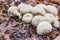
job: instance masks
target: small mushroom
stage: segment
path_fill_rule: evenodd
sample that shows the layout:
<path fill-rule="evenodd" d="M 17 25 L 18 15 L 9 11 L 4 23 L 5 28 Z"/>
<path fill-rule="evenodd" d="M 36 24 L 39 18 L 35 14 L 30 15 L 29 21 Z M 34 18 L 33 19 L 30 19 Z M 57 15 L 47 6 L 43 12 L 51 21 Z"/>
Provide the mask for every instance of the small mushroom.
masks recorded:
<path fill-rule="evenodd" d="M 17 7 L 15 6 L 11 6 L 11 8 L 10 6 L 8 10 L 9 14 L 13 14 L 18 16 L 20 20 L 22 16 L 20 12 L 19 14 Z"/>
<path fill-rule="evenodd" d="M 55 20 L 55 16 L 51 14 L 46 14 L 43 16 L 47 19 L 45 20 L 51 23 L 53 23 Z"/>
<path fill-rule="evenodd" d="M 30 23 L 33 17 L 34 16 L 30 13 L 27 13 L 23 15 L 22 21 L 26 23 Z"/>
<path fill-rule="evenodd" d="M 44 17 L 40 15 L 36 15 L 38 16 L 34 16 L 32 20 L 32 24 L 33 26 L 37 26 L 40 22 L 42 22 L 46 20 L 45 17 Z"/>
<path fill-rule="evenodd" d="M 52 25 L 48 22 L 45 21 L 45 22 L 38 23 L 40 24 L 38 25 L 36 31 L 37 29 L 37 34 L 42 35 L 49 33 L 52 31 Z"/>
<path fill-rule="evenodd" d="M 37 14 L 38 13 L 42 15 L 46 14 L 45 10 L 40 6 L 36 6 L 32 8 L 31 13 L 33 14 Z"/>
<path fill-rule="evenodd" d="M 51 5 L 47 5 L 45 8 L 45 10 L 52 14 L 56 16 L 58 12 L 57 8 L 56 7 Z"/>
<path fill-rule="evenodd" d="M 24 3 L 20 3 L 22 4 L 18 5 L 18 10 L 22 13 L 27 13 L 31 11 L 32 6 L 28 5 Z"/>

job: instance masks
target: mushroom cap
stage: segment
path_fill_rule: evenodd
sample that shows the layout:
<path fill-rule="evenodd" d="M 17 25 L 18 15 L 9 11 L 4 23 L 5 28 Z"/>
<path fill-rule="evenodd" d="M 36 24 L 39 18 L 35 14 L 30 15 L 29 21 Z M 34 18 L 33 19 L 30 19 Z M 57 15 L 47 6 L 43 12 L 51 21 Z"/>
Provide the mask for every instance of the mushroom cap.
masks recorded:
<path fill-rule="evenodd" d="M 58 11 L 56 7 L 51 5 L 47 5 L 47 7 L 45 7 L 45 10 L 49 12 L 54 15 L 57 15 Z"/>
<path fill-rule="evenodd" d="M 33 26 L 37 26 L 40 22 L 42 22 L 46 20 L 43 16 L 39 15 L 35 16 L 34 16 L 32 20 L 32 24 Z"/>
<path fill-rule="evenodd" d="M 37 14 L 38 13 L 42 15 L 46 14 L 45 10 L 40 6 L 36 6 L 32 8 L 31 13 L 33 14 Z"/>
<path fill-rule="evenodd" d="M 43 16 L 47 19 L 45 20 L 51 23 L 53 23 L 55 20 L 55 16 L 51 14 L 46 14 Z"/>
<path fill-rule="evenodd" d="M 11 12 L 12 14 L 13 12 L 13 14 L 18 16 L 20 20 L 22 17 L 21 13 L 19 13 L 17 7 L 16 6 L 12 6 L 8 9 L 8 13 L 9 11 L 12 16 Z"/>
<path fill-rule="evenodd" d="M 37 27 L 37 34 L 42 35 L 49 33 L 52 31 L 52 25 L 48 22 L 43 22 L 39 23 L 39 25 Z"/>
<path fill-rule="evenodd" d="M 11 6 L 10 8 L 9 6 L 8 12 L 13 13 L 17 13 L 18 11 L 17 7 L 15 6 Z"/>
<path fill-rule="evenodd" d="M 22 21 L 26 23 L 30 23 L 33 17 L 34 16 L 30 13 L 27 13 L 23 15 Z"/>
<path fill-rule="evenodd" d="M 28 5 L 24 3 L 20 3 L 22 4 L 18 5 L 18 10 L 22 13 L 27 13 L 31 11 L 32 6 Z"/>

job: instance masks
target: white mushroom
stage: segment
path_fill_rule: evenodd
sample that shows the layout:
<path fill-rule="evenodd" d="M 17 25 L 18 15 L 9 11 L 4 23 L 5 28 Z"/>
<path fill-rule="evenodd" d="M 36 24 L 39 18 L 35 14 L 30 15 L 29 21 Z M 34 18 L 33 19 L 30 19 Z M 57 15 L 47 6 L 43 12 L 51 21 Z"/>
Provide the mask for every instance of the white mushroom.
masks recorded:
<path fill-rule="evenodd" d="M 8 10 L 9 14 L 13 14 L 18 16 L 20 20 L 22 16 L 21 13 L 19 13 L 16 6 L 11 6 L 11 8 L 10 6 Z"/>
<path fill-rule="evenodd" d="M 31 13 L 33 14 L 37 14 L 38 13 L 42 15 L 46 14 L 45 10 L 40 6 L 41 7 L 36 6 L 32 8 Z"/>
<path fill-rule="evenodd" d="M 34 16 L 30 13 L 27 13 L 23 15 L 22 21 L 26 23 L 30 23 L 33 17 Z"/>
<path fill-rule="evenodd" d="M 45 7 L 45 10 L 49 12 L 54 15 L 57 15 L 58 11 L 56 7 L 55 6 L 47 5 L 47 7 Z"/>
<path fill-rule="evenodd" d="M 22 13 L 27 13 L 31 11 L 32 6 L 28 5 L 24 3 L 20 3 L 22 4 L 18 5 L 18 10 Z"/>
<path fill-rule="evenodd" d="M 10 8 L 9 6 L 8 12 L 13 13 L 17 13 L 18 11 L 16 6 L 11 6 Z"/>
<path fill-rule="evenodd" d="M 46 14 L 43 16 L 47 19 L 45 20 L 51 23 L 52 23 L 56 20 L 55 19 L 54 15 L 50 14 Z"/>
<path fill-rule="evenodd" d="M 44 17 L 40 15 L 36 15 L 38 16 L 34 16 L 32 20 L 32 24 L 33 26 L 37 26 L 40 22 L 42 22 L 46 20 L 45 17 Z"/>
<path fill-rule="evenodd" d="M 41 22 L 40 24 L 39 22 L 39 26 L 38 24 L 36 31 L 37 29 L 37 34 L 42 35 L 49 33 L 52 31 L 52 25 L 48 22 Z"/>

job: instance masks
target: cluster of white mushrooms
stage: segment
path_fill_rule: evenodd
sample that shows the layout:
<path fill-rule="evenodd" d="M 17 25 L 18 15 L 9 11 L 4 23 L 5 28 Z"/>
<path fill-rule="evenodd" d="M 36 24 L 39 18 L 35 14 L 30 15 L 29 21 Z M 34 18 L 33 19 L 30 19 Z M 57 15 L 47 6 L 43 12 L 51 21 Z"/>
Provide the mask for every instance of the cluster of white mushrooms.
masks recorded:
<path fill-rule="evenodd" d="M 37 34 L 42 35 L 49 33 L 52 31 L 52 26 L 54 26 L 58 28 L 59 26 L 58 18 L 57 15 L 58 11 L 57 8 L 51 5 L 39 4 L 33 7 L 33 6 L 23 3 L 19 4 L 18 7 L 16 6 L 11 6 L 8 10 L 9 13 L 15 15 L 17 15 L 19 18 L 20 19 L 24 22 L 26 23 L 30 23 L 35 27 L 36 27 Z"/>

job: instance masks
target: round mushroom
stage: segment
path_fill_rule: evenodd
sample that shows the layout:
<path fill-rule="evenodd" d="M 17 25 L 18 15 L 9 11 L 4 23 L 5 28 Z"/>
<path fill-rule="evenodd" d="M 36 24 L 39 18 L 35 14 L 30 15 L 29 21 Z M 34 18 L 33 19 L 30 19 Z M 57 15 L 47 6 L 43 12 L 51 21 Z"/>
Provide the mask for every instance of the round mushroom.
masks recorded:
<path fill-rule="evenodd" d="M 27 13 L 23 15 L 22 21 L 26 23 L 30 23 L 33 17 L 34 16 L 30 13 Z"/>
<path fill-rule="evenodd" d="M 45 22 L 38 23 L 40 24 L 38 25 L 36 31 L 37 29 L 37 34 L 42 35 L 49 33 L 52 31 L 52 25 L 48 22 L 45 21 Z"/>
<path fill-rule="evenodd" d="M 13 13 L 17 13 L 18 11 L 17 7 L 15 6 L 11 6 L 10 8 L 9 6 L 8 12 Z"/>
<path fill-rule="evenodd" d="M 43 15 L 46 14 L 45 10 L 40 6 L 36 6 L 32 8 L 31 13 L 34 14 L 39 14 Z"/>
<path fill-rule="evenodd" d="M 11 6 L 10 8 L 9 6 L 8 12 L 10 15 L 14 14 L 12 15 L 17 15 L 19 18 L 20 20 L 22 16 L 20 12 L 19 14 L 17 7 L 15 6 Z"/>
<path fill-rule="evenodd" d="M 43 16 L 47 19 L 45 20 L 51 23 L 53 23 L 55 20 L 55 16 L 51 14 L 46 14 Z"/>
<path fill-rule="evenodd" d="M 28 5 L 24 3 L 20 3 L 22 4 L 18 5 L 18 10 L 22 13 L 27 13 L 31 11 L 32 6 Z"/>
<path fill-rule="evenodd" d="M 42 22 L 46 20 L 45 17 L 44 17 L 40 15 L 36 15 L 38 16 L 34 16 L 32 20 L 32 24 L 33 26 L 37 26 L 40 22 Z"/>
<path fill-rule="evenodd" d="M 58 12 L 57 8 L 56 7 L 51 5 L 47 5 L 45 8 L 45 10 L 52 14 L 56 16 Z"/>

